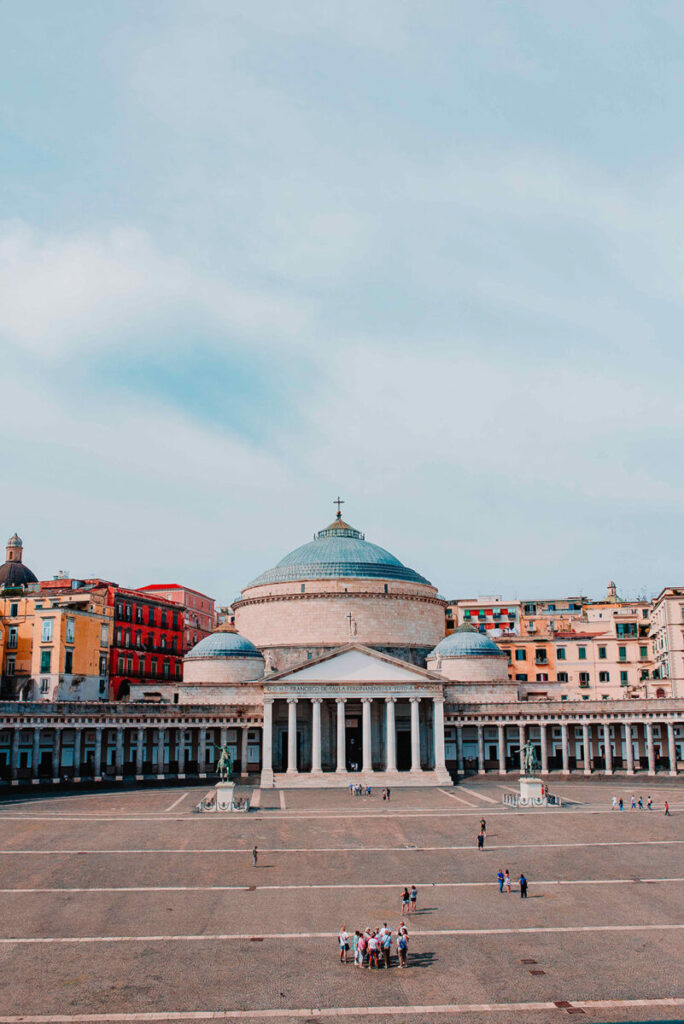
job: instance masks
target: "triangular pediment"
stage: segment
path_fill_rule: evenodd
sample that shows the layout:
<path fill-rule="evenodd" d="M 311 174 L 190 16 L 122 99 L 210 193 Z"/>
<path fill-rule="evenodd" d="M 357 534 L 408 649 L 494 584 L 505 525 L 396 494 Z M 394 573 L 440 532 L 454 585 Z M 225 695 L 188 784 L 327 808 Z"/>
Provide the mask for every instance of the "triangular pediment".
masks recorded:
<path fill-rule="evenodd" d="M 336 682 L 364 683 L 395 682 L 411 683 L 444 682 L 439 674 L 425 670 L 361 645 L 349 645 L 289 670 L 277 673 L 267 678 L 267 682 L 277 681 L 281 683 Z"/>

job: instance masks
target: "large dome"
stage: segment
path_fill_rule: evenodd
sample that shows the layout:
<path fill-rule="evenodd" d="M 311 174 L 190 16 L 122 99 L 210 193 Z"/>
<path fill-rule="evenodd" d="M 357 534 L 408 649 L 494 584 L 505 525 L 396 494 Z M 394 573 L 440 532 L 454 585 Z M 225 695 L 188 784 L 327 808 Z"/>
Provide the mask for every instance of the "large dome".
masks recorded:
<path fill-rule="evenodd" d="M 219 630 L 199 641 L 185 656 L 185 660 L 198 660 L 220 658 L 262 658 L 261 652 L 247 639 L 231 629 Z"/>
<path fill-rule="evenodd" d="M 468 624 L 464 624 L 440 641 L 431 653 L 428 659 L 439 658 L 455 658 L 506 657 L 505 653 L 485 634 L 479 632 Z"/>
<path fill-rule="evenodd" d="M 395 556 L 381 547 L 366 541 L 364 535 L 339 518 L 317 533 L 314 540 L 292 551 L 273 568 L 265 572 L 250 583 L 249 587 L 275 583 L 342 578 L 355 578 L 397 580 L 429 585 L 429 581 L 418 573 L 402 564 Z"/>

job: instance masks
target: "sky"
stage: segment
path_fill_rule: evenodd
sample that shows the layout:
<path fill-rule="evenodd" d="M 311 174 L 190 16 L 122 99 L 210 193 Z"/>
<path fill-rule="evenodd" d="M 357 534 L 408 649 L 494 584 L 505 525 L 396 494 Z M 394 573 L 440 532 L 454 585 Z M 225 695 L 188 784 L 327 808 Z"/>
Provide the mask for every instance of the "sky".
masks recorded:
<path fill-rule="evenodd" d="M 448 597 L 603 595 L 610 578 L 627 597 L 682 583 L 684 214 L 683 79 L 684 9 L 680 3 L 453 0 L 253 0 L 248 4 L 222 0 L 6 0 L 0 6 L 0 376 L 2 380 L 0 533 L 23 535 L 26 561 L 42 580 L 61 570 L 136 585 L 180 581 L 224 602 L 333 518 L 338 493 L 346 520 L 428 578 Z"/>

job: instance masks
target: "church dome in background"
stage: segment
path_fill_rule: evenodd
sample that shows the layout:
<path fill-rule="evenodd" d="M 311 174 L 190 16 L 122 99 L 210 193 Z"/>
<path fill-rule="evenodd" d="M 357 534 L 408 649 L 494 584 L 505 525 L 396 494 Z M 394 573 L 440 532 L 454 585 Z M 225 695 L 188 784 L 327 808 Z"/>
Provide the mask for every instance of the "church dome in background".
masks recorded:
<path fill-rule="evenodd" d="M 231 658 L 247 659 L 251 658 L 262 659 L 261 653 L 249 640 L 242 636 L 231 626 L 224 626 L 198 642 L 185 656 L 185 660 L 197 660 Z"/>
<path fill-rule="evenodd" d="M 481 633 L 469 624 L 464 624 L 440 641 L 430 654 L 428 659 L 439 658 L 476 658 L 507 657 L 496 644 L 485 634 Z"/>
<path fill-rule="evenodd" d="M 6 544 L 6 562 L 0 566 L 0 587 L 17 587 L 37 583 L 37 577 L 23 562 L 23 543 L 16 531 Z"/>
<path fill-rule="evenodd" d="M 313 540 L 289 553 L 273 568 L 266 571 L 250 583 L 249 587 L 278 583 L 341 578 L 378 579 L 411 582 L 430 586 L 428 580 L 402 563 L 393 555 L 383 548 L 365 540 L 365 536 L 338 516 L 330 525 L 316 534 Z"/>

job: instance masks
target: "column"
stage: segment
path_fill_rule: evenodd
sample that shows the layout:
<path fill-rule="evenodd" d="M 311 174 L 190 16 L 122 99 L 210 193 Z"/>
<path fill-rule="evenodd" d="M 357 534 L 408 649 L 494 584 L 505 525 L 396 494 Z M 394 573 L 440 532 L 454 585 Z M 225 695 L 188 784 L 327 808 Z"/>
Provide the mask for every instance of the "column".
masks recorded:
<path fill-rule="evenodd" d="M 103 727 L 96 727 L 95 732 L 95 743 L 93 769 L 94 777 L 94 781 L 101 781 L 102 742 Z"/>
<path fill-rule="evenodd" d="M 205 778 L 207 773 L 206 758 L 206 727 L 200 727 L 198 738 L 198 773 L 200 778 Z"/>
<path fill-rule="evenodd" d="M 337 714 L 337 740 L 336 763 L 336 773 L 342 773 L 346 772 L 346 729 L 345 712 L 346 698 L 336 698 Z"/>
<path fill-rule="evenodd" d="M 288 761 L 287 774 L 296 774 L 298 771 L 297 758 L 297 708 L 298 698 L 287 698 L 288 710 Z"/>
<path fill-rule="evenodd" d="M 505 775 L 507 771 L 506 764 L 506 749 L 505 728 L 503 724 L 497 724 L 498 740 L 498 749 L 499 773 Z"/>
<path fill-rule="evenodd" d="M 465 768 L 463 752 L 463 728 L 460 724 L 456 726 L 457 750 L 457 770 L 460 775 L 465 775 Z"/>
<path fill-rule="evenodd" d="M 420 759 L 420 733 L 419 708 L 421 698 L 410 697 L 411 719 L 411 772 L 418 772 L 421 770 Z"/>
<path fill-rule="evenodd" d="M 39 783 L 40 761 L 40 749 L 41 727 L 34 727 L 32 751 L 32 783 Z"/>
<path fill-rule="evenodd" d="M 166 732 L 165 728 L 160 727 L 157 731 L 158 733 L 157 756 L 157 779 L 163 778 L 165 769 L 164 762 L 164 752 L 165 736 Z"/>
<path fill-rule="evenodd" d="M 144 747 L 145 731 L 143 727 L 137 727 L 136 750 L 136 779 L 143 779 Z"/>
<path fill-rule="evenodd" d="M 525 725 L 519 723 L 519 765 L 521 774 L 524 774 L 524 748 L 526 740 L 525 737 Z"/>
<path fill-rule="evenodd" d="M 547 723 L 544 722 L 540 724 L 541 754 L 541 770 L 542 774 L 548 774 L 549 770 L 548 761 L 547 734 Z"/>
<path fill-rule="evenodd" d="M 82 737 L 82 730 L 75 727 L 74 734 L 73 761 L 74 779 L 75 782 L 79 782 L 81 777 L 81 759 Z"/>
<path fill-rule="evenodd" d="M 591 771 L 590 739 L 589 734 L 589 726 L 586 722 L 582 724 L 583 743 L 583 775 L 590 775 Z"/>
<path fill-rule="evenodd" d="M 10 760 L 10 765 L 11 781 L 16 785 L 18 778 L 19 756 L 20 728 L 16 725 L 12 737 Z"/>
<path fill-rule="evenodd" d="M 397 772 L 396 753 L 396 732 L 395 709 L 396 697 L 385 697 L 386 713 L 386 771 L 391 772 Z"/>
<path fill-rule="evenodd" d="M 248 746 L 248 728 L 246 725 L 242 727 L 241 734 L 241 777 L 247 777 Z M 221 730 L 222 734 L 225 730 Z"/>
<path fill-rule="evenodd" d="M 485 774 L 484 742 L 484 730 L 483 726 L 478 724 L 477 726 L 478 752 L 478 774 Z"/>
<path fill-rule="evenodd" d="M 671 721 L 667 723 L 668 738 L 669 775 L 673 776 L 677 776 L 677 765 L 675 739 L 674 729 L 674 725 Z"/>
<path fill-rule="evenodd" d="M 183 727 L 178 729 L 178 778 L 185 778 L 185 760 L 186 738 L 187 729 Z"/>
<path fill-rule="evenodd" d="M 634 775 L 634 764 L 632 740 L 632 723 L 625 723 L 625 747 L 627 764 L 626 775 Z"/>
<path fill-rule="evenodd" d="M 264 700 L 263 719 L 262 738 L 262 770 L 261 785 L 273 785 L 272 764 L 272 724 L 273 698 L 266 697 Z"/>
<path fill-rule="evenodd" d="M 372 764 L 371 733 L 371 708 L 372 698 L 362 698 L 362 772 L 369 772 L 373 771 Z"/>
<path fill-rule="evenodd" d="M 655 776 L 656 772 L 655 757 L 655 752 L 653 742 L 653 737 L 652 724 L 650 721 L 645 723 L 648 766 L 648 775 Z"/>
<path fill-rule="evenodd" d="M 124 727 L 118 727 L 116 731 L 115 771 L 115 776 L 117 780 L 121 780 L 123 776 L 123 764 L 124 742 Z"/>
<path fill-rule="evenodd" d="M 444 711 L 444 701 L 443 697 L 435 697 L 433 701 L 433 719 L 434 737 L 435 769 L 439 771 L 446 771 L 445 744 Z"/>
<path fill-rule="evenodd" d="M 52 779 L 53 783 L 60 781 L 61 761 L 61 729 L 56 727 L 53 730 L 52 766 Z"/>
<path fill-rule="evenodd" d="M 613 775 L 613 767 L 611 741 L 610 730 L 610 724 L 604 721 L 603 726 L 604 752 L 605 758 L 605 775 Z"/>
<path fill-rule="evenodd" d="M 564 774 L 569 774 L 569 745 L 568 726 L 567 722 L 561 723 L 562 764 L 562 770 Z"/>
<path fill-rule="evenodd" d="M 320 774 L 322 770 L 321 761 L 321 710 L 322 698 L 312 698 L 312 770 L 312 774 Z"/>

